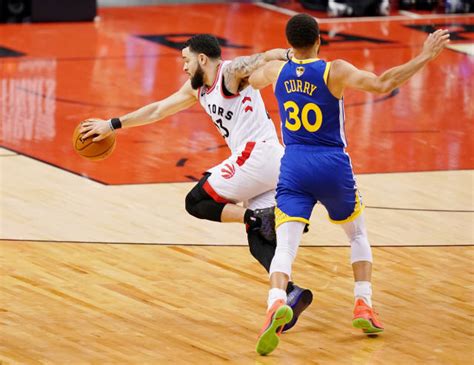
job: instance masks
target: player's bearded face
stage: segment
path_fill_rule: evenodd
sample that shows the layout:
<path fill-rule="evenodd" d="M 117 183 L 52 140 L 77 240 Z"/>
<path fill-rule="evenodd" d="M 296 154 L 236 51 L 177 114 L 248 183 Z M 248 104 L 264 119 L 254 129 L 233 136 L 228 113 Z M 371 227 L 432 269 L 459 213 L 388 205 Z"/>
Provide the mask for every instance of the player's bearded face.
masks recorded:
<path fill-rule="evenodd" d="M 196 90 L 204 85 L 204 72 L 199 63 L 198 62 L 197 67 L 195 72 L 192 76 L 190 80 L 191 80 L 191 84 L 192 88 Z"/>

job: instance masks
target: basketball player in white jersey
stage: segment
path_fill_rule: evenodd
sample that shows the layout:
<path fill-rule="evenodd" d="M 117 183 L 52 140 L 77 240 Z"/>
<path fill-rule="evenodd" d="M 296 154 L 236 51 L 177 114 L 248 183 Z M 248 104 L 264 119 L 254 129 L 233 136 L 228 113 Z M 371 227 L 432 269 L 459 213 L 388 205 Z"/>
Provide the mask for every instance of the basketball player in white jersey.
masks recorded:
<path fill-rule="evenodd" d="M 287 60 L 287 49 L 277 49 L 249 56 L 239 57 L 231 61 L 222 61 L 221 50 L 216 38 L 212 35 L 200 34 L 189 39 L 185 44 L 182 54 L 184 64 L 183 71 L 189 75 L 189 80 L 176 92 L 168 97 L 120 117 L 107 120 L 89 119 L 83 122 L 81 132 L 84 139 L 93 135 L 97 135 L 93 140 L 98 141 L 106 137 L 120 128 L 127 128 L 152 123 L 190 107 L 199 102 L 210 117 L 231 150 L 231 156 L 220 164 L 208 170 L 186 197 L 186 211 L 197 218 L 220 222 L 240 222 L 246 224 L 249 245 L 252 255 L 269 271 L 276 245 L 273 208 L 275 204 L 275 191 L 283 149 L 278 140 L 274 125 L 267 113 L 260 92 L 248 86 L 248 78 L 251 73 L 267 62 L 274 60 Z M 295 314 L 293 320 L 285 325 L 285 331 L 294 326 L 299 315 L 312 301 L 312 294 L 310 290 L 301 288 L 290 282 L 287 289 L 289 301 Z M 242 202 L 245 208 L 236 204 Z"/>

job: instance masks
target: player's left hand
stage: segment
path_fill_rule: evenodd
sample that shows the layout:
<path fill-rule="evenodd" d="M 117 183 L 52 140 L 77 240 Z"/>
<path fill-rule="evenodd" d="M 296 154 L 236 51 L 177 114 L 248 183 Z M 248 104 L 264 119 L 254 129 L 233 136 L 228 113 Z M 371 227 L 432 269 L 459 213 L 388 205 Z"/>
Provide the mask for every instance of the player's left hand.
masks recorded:
<path fill-rule="evenodd" d="M 88 119 L 81 123 L 81 128 L 79 132 L 84 134 L 81 139 L 86 139 L 91 136 L 96 135 L 93 139 L 94 143 L 103 139 L 104 139 L 114 132 L 110 125 L 109 121 L 100 119 Z"/>
<path fill-rule="evenodd" d="M 450 40 L 449 39 L 450 36 L 448 30 L 439 29 L 434 32 L 429 34 L 429 35 L 425 41 L 423 47 L 423 53 L 427 55 L 431 61 L 438 56 L 445 47 L 446 47 Z"/>

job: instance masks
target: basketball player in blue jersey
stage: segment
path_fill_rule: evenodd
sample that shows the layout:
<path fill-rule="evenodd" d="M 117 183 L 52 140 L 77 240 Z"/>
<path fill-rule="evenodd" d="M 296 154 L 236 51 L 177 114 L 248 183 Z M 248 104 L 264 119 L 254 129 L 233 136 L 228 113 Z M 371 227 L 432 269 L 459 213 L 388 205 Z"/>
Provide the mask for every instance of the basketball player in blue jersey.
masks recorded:
<path fill-rule="evenodd" d="M 249 79 L 250 84 L 258 90 L 273 83 L 279 106 L 285 150 L 281 163 L 277 192 L 276 222 L 277 248 L 270 269 L 271 288 L 269 292 L 267 317 L 257 344 L 257 352 L 264 355 L 274 350 L 278 344 L 281 328 L 293 318 L 292 308 L 287 305 L 287 295 L 285 290 L 305 225 L 309 223 L 310 216 L 315 203 L 320 202 L 327 209 L 331 221 L 341 225 L 350 240 L 351 248 L 351 260 L 355 282 L 354 292 L 355 298 L 353 325 L 368 334 L 381 333 L 384 329 L 372 308 L 371 293 L 372 254 L 367 235 L 363 213 L 363 206 L 355 181 L 350 159 L 345 149 L 343 92 L 347 87 L 375 93 L 387 93 L 400 86 L 430 61 L 437 57 L 449 41 L 449 33 L 445 30 L 439 30 L 429 35 L 420 54 L 404 64 L 393 68 L 378 76 L 370 72 L 360 70 L 344 60 L 325 61 L 317 58 L 320 46 L 319 27 L 315 19 L 307 14 L 299 14 L 290 19 L 286 27 L 286 37 L 294 52 L 294 57 L 288 61 L 271 61 L 254 72 Z"/>

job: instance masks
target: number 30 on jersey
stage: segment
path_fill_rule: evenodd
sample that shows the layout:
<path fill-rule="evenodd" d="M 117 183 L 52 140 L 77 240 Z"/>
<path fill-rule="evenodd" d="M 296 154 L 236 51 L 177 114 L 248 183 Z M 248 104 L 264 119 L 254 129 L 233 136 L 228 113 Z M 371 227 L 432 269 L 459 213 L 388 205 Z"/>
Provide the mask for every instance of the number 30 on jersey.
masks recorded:
<path fill-rule="evenodd" d="M 285 126 L 288 130 L 293 131 L 298 131 L 302 126 L 309 132 L 315 132 L 321 127 L 322 121 L 322 114 L 321 110 L 317 104 L 311 103 L 306 103 L 300 113 L 300 108 L 295 102 L 291 101 L 284 102 L 284 110 L 288 113 L 288 117 L 285 122 Z M 316 117 L 313 123 L 309 120 L 310 111 Z"/>

